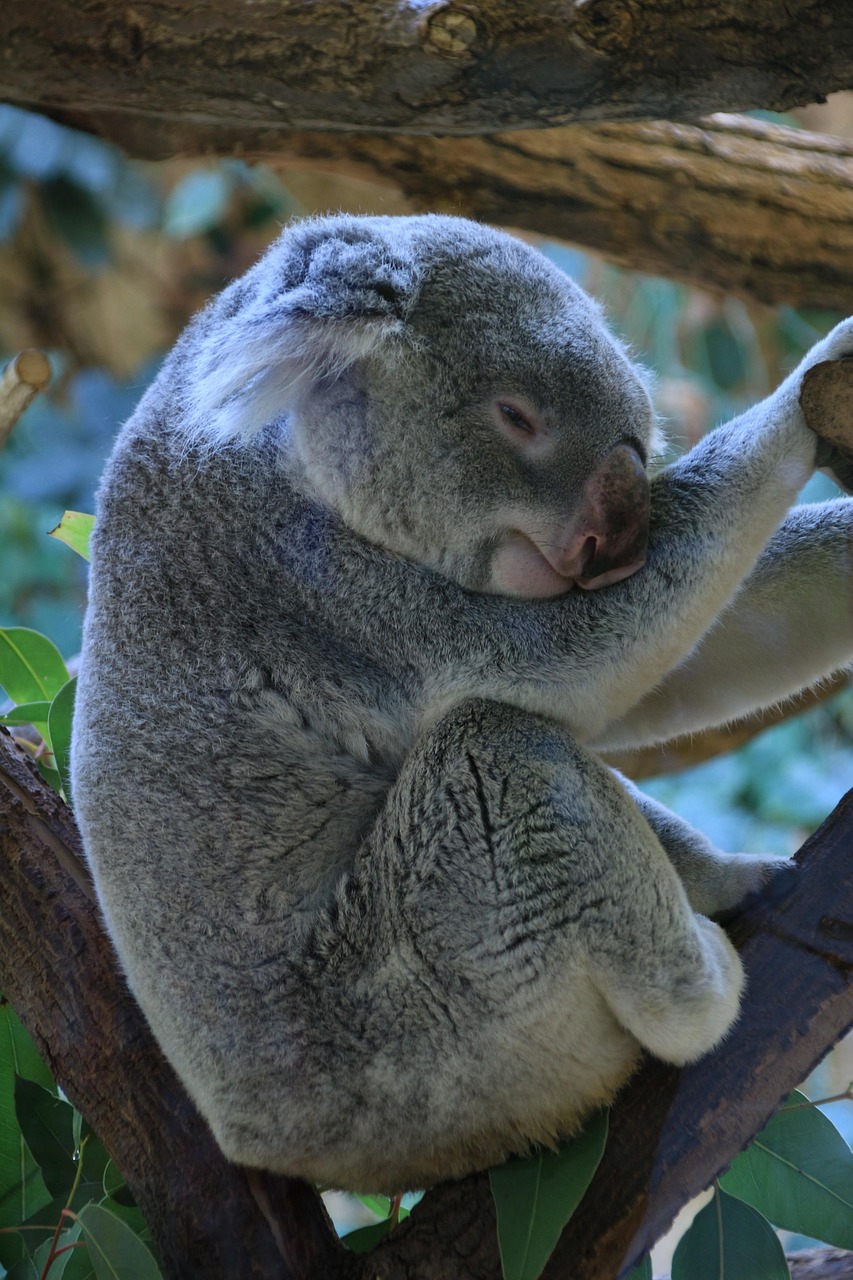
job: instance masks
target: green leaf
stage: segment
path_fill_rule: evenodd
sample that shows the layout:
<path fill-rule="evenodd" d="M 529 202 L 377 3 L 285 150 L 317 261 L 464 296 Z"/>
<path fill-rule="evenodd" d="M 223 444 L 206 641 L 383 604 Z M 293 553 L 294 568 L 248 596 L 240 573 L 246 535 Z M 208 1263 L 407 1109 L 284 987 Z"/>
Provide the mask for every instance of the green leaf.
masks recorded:
<path fill-rule="evenodd" d="M 98 201 L 84 188 L 63 174 L 43 182 L 40 188 L 40 197 L 48 224 L 56 234 L 82 263 L 91 268 L 103 266 L 109 259 L 108 223 L 103 209 Z"/>
<path fill-rule="evenodd" d="M 96 1280 L 157 1280 L 161 1280 L 161 1274 L 150 1251 L 134 1232 L 111 1211 L 100 1205 L 91 1204 L 80 1210 L 79 1219 L 88 1248 Z"/>
<path fill-rule="evenodd" d="M 541 1151 L 531 1157 L 511 1159 L 501 1166 L 490 1170 L 490 1182 L 497 1213 L 498 1235 L 504 1280 L 537 1280 L 564 1227 L 582 1198 L 603 1154 L 608 1129 L 608 1113 L 603 1111 L 593 1116 L 574 1140 L 555 1151 Z"/>
<path fill-rule="evenodd" d="M 50 702 L 43 700 L 22 703 L 0 717 L 0 723 L 7 725 L 19 725 L 36 724 L 47 721 L 50 706 Z"/>
<path fill-rule="evenodd" d="M 15 1078 L 20 1075 L 35 1081 L 47 1088 L 52 1088 L 52 1080 L 32 1041 L 9 1004 L 0 1002 L 0 1227 L 20 1226 L 51 1199 L 37 1164 L 30 1153 L 20 1128 L 15 1108 Z M 8 1267 L 18 1261 L 25 1253 L 20 1237 L 0 1236 L 0 1263 Z"/>
<path fill-rule="evenodd" d="M 123 1200 L 125 1196 L 129 1195 L 125 1181 L 119 1169 L 111 1159 L 107 1157 L 102 1176 L 102 1186 L 104 1194 L 108 1197 Z"/>
<path fill-rule="evenodd" d="M 48 724 L 55 764 L 67 802 L 71 805 L 72 801 L 70 782 L 70 753 L 72 726 L 77 679 L 75 675 L 57 693 L 50 704 Z"/>
<path fill-rule="evenodd" d="M 53 1197 L 67 1195 L 73 1184 L 76 1172 L 76 1164 L 74 1160 L 73 1109 L 69 1103 L 35 1083 L 18 1076 L 15 1082 L 15 1099 L 16 1113 L 21 1131 L 32 1155 L 38 1164 L 49 1192 Z"/>
<path fill-rule="evenodd" d="M 781 1243 L 770 1225 L 762 1215 L 740 1200 L 721 1191 L 715 1191 L 713 1200 L 700 1211 L 676 1248 L 672 1264 L 672 1280 L 789 1280 L 789 1271 Z"/>
<path fill-rule="evenodd" d="M 90 539 L 95 521 L 94 515 L 74 511 L 66 510 L 57 526 L 49 532 L 49 536 L 53 537 L 67 545 L 85 559 L 90 561 Z"/>
<path fill-rule="evenodd" d="M 391 1229 L 390 1218 L 385 1220 L 359 1228 L 347 1233 L 342 1239 L 347 1248 L 359 1253 L 367 1253 L 386 1236 Z"/>
<path fill-rule="evenodd" d="M 62 1253 L 52 1261 L 48 1275 L 48 1280 L 63 1280 L 68 1266 L 72 1257 L 76 1254 L 87 1254 L 83 1248 Z M 48 1259 L 52 1245 L 52 1239 L 49 1238 L 35 1250 L 33 1255 L 39 1277 L 41 1276 Z M 68 1230 L 62 1232 L 57 1243 L 57 1248 L 61 1249 L 79 1239 L 81 1232 L 79 1224 L 71 1222 Z"/>
<path fill-rule="evenodd" d="M 20 627 L 0 628 L 0 684 L 11 700 L 18 704 L 41 700 L 52 700 L 70 677 L 59 651 L 47 637 L 31 629 Z"/>
<path fill-rule="evenodd" d="M 169 236 L 180 239 L 199 234 L 215 226 L 221 219 L 227 207 L 232 188 L 231 176 L 223 169 L 193 171 L 176 184 L 166 200 L 164 212 L 163 228 Z"/>
<path fill-rule="evenodd" d="M 5 1280 L 39 1280 L 40 1273 L 32 1259 L 28 1257 L 23 1257 L 5 1273 Z M 52 1271 L 50 1274 L 52 1280 Z"/>
<path fill-rule="evenodd" d="M 390 1198 L 385 1196 L 374 1194 L 357 1194 L 356 1197 L 369 1211 L 375 1214 L 382 1219 L 387 1218 L 390 1212 L 391 1204 Z"/>
<path fill-rule="evenodd" d="M 97 1280 L 91 1256 L 88 1248 L 79 1248 L 71 1251 L 62 1280 Z M 48 1280 L 52 1280 L 52 1273 L 48 1273 Z"/>
<path fill-rule="evenodd" d="M 62 789 L 62 783 L 58 771 L 45 761 L 44 757 L 40 756 L 35 760 L 40 773 L 47 783 L 59 794 Z"/>
<path fill-rule="evenodd" d="M 648 1255 L 628 1273 L 624 1280 L 653 1280 L 653 1275 L 651 1259 Z"/>
<path fill-rule="evenodd" d="M 756 1208 L 778 1227 L 813 1237 L 844 1249 L 853 1249 L 853 1153 L 831 1121 L 817 1108 L 810 1105 L 788 1105 L 773 1117 L 745 1152 L 738 1156 L 721 1180 L 723 1188 Z M 808 1102 L 803 1094 L 795 1092 L 788 1103 L 796 1104 Z"/>

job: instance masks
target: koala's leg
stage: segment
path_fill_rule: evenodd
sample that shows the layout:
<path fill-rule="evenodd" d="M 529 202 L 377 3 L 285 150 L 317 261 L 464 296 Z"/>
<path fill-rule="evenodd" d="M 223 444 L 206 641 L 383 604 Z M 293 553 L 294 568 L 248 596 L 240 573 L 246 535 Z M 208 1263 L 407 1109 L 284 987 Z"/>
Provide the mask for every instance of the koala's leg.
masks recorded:
<path fill-rule="evenodd" d="M 789 514 L 726 611 L 690 655 L 660 686 L 596 738 L 599 749 L 632 748 L 722 724 L 789 696 L 853 662 L 853 501 L 843 499 L 799 508 Z"/>
<path fill-rule="evenodd" d="M 718 849 L 699 831 L 617 773 L 619 779 L 654 832 L 682 881 L 692 908 L 703 915 L 711 916 L 733 909 L 750 893 L 760 889 L 781 870 L 794 870 L 794 863 L 786 857 L 770 855 L 726 853 Z"/>
<path fill-rule="evenodd" d="M 288 1170 L 353 1187 L 419 1185 L 493 1162 L 529 1143 L 572 1131 L 589 1110 L 608 1100 L 633 1069 L 641 1045 L 668 1061 L 682 1063 L 700 1056 L 723 1036 L 736 1016 L 742 983 L 741 964 L 721 928 L 693 912 L 680 879 L 649 826 L 610 771 L 554 724 L 501 704 L 475 700 L 459 705 L 429 732 L 407 760 L 372 833 L 330 910 L 317 920 L 310 938 L 319 980 L 305 1003 L 346 1030 L 328 1102 L 332 1114 L 349 1117 L 345 1133 L 318 1114 L 316 1105 L 285 1094 L 280 1126 L 310 1115 L 313 1161 Z M 304 1032 L 300 1077 L 293 1087 L 311 1097 L 330 1073 L 323 1045 Z M 341 986 L 331 992 L 330 973 Z"/>

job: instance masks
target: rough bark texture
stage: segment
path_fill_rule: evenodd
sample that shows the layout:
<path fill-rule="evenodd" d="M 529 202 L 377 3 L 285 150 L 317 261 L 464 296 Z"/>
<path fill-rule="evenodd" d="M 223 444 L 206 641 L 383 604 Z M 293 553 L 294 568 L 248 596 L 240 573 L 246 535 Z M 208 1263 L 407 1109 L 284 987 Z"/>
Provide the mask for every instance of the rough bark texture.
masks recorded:
<path fill-rule="evenodd" d="M 4 733 L 0 739 L 0 986 L 20 1013 L 66 1092 L 99 1132 L 145 1211 L 169 1280 L 501 1280 L 492 1204 L 486 1175 L 435 1188 L 407 1222 L 366 1259 L 349 1254 L 334 1240 L 315 1192 L 297 1182 L 246 1173 L 226 1163 L 161 1055 L 119 975 L 79 860 L 79 841 L 69 812 Z M 735 921 L 731 930 L 751 976 L 741 1022 L 722 1048 L 681 1073 L 655 1062 L 643 1067 L 613 1110 L 608 1148 L 599 1171 L 548 1266 L 545 1280 L 611 1280 L 644 1252 L 670 1224 L 679 1208 L 729 1162 L 853 1020 L 853 879 L 849 872 L 853 825 L 853 792 L 801 851 L 797 887 L 774 899 L 765 895 Z"/>
<path fill-rule="evenodd" d="M 152 122 L 142 117 L 114 116 L 77 121 L 98 128 L 134 154 L 156 157 L 175 154 L 234 153 L 266 159 L 284 174 L 313 167 L 381 185 L 363 207 L 376 212 L 446 211 L 589 246 L 623 266 L 773 303 L 848 309 L 853 291 L 853 144 L 842 139 L 790 129 L 742 117 L 719 115 L 693 125 L 666 123 L 578 126 L 474 138 L 433 138 L 307 131 L 283 133 L 270 129 L 234 130 L 176 119 Z M 342 196 L 335 189 L 331 201 L 337 208 Z"/>
<path fill-rule="evenodd" d="M 352 166 L 398 187 L 414 209 L 449 211 L 589 246 L 624 266 L 770 302 L 848 308 L 853 294 L 853 143 L 745 119 L 720 115 L 694 126 L 665 123 L 576 127 L 484 138 L 434 139 L 305 134 L 285 140 L 285 165 L 301 157 L 345 170 Z"/>
<path fill-rule="evenodd" d="M 164 116 L 262 128 L 343 128 L 396 132 L 461 134 L 556 125 L 573 120 L 688 117 L 719 109 L 785 108 L 813 101 L 853 82 L 853 10 L 845 0 L 754 0 L 746 14 L 740 0 L 657 0 L 653 5 L 636 0 L 515 0 L 373 2 L 342 6 L 337 0 L 197 0 L 189 6 L 154 0 L 37 0 L 7 0 L 0 12 L 3 97 L 26 106 L 81 113 L 116 111 L 150 117 L 154 129 Z"/>

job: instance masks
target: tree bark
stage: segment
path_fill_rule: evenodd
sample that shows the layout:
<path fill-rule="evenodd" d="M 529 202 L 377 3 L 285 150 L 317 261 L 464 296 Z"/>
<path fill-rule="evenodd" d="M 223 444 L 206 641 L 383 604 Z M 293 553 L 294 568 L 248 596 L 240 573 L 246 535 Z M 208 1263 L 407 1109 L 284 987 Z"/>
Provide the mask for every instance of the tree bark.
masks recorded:
<path fill-rule="evenodd" d="M 785 108 L 814 101 L 853 82 L 853 10 L 845 0 L 754 0 L 747 12 L 737 0 L 658 0 L 653 6 L 634 0 L 467 0 L 404 0 L 342 5 L 336 0 L 252 0 L 198 0 L 191 6 L 144 0 L 127 5 L 111 0 L 7 0 L 0 13 L 3 97 L 33 109 L 91 114 L 114 111 L 147 117 L 155 131 L 162 119 L 206 120 L 218 127 L 347 129 L 424 134 L 471 134 L 600 119 L 685 118 L 720 109 Z"/>
<path fill-rule="evenodd" d="M 3 733 L 0 749 L 0 986 L 19 1012 L 63 1088 L 101 1136 L 144 1211 L 169 1280 L 501 1280 L 489 1181 L 484 1174 L 433 1189 L 409 1219 L 367 1258 L 350 1254 L 335 1240 L 316 1194 L 302 1183 L 243 1171 L 227 1163 L 160 1053 L 124 983 L 98 918 L 71 813 L 40 779 L 27 757 Z M 684 1072 L 650 1062 L 637 1074 L 613 1109 L 608 1146 L 598 1173 L 548 1265 L 545 1280 L 611 1280 L 653 1244 L 685 1202 L 725 1167 L 853 1020 L 853 880 L 849 873 L 853 815 L 853 792 L 802 850 L 796 890 L 765 895 L 735 921 L 731 931 L 751 977 L 740 1022 L 721 1048 Z"/>
<path fill-rule="evenodd" d="M 665 123 L 576 127 L 466 139 L 380 138 L 371 135 L 303 134 L 282 139 L 278 152 L 267 157 L 285 169 L 305 161 L 351 171 L 397 186 L 412 209 L 452 212 L 591 247 L 622 266 L 766 302 L 848 309 L 853 292 L 853 143 L 734 116 L 718 116 L 693 126 Z"/>
<path fill-rule="evenodd" d="M 154 157 L 224 153 L 268 160 L 287 181 L 289 172 L 315 168 L 380 185 L 372 195 L 360 190 L 361 207 L 374 212 L 446 211 L 588 246 L 623 266 L 770 303 L 848 309 L 853 291 L 853 142 L 724 114 L 693 125 L 666 123 L 579 126 L 470 138 L 388 136 L 360 133 L 234 129 L 195 122 L 102 114 L 96 117 L 73 115 L 73 122 L 99 130 L 133 154 Z M 342 197 L 336 189 L 331 200 L 338 207 Z"/>

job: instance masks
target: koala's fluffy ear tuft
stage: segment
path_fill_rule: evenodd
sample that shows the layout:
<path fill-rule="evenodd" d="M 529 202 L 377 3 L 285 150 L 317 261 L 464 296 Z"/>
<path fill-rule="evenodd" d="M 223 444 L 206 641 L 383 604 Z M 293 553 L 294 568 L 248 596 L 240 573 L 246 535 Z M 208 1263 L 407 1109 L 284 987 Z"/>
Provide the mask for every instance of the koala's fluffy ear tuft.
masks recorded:
<path fill-rule="evenodd" d="M 180 428 L 188 442 L 215 446 L 249 438 L 293 407 L 303 392 L 318 381 L 338 378 L 351 364 L 382 351 L 389 355 L 406 341 L 406 322 L 418 295 L 419 273 L 416 256 L 391 245 L 374 223 L 341 218 L 317 220 L 291 227 L 249 275 L 224 292 L 199 319 L 193 359 L 189 360 Z"/>

